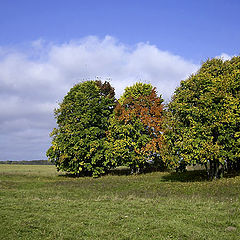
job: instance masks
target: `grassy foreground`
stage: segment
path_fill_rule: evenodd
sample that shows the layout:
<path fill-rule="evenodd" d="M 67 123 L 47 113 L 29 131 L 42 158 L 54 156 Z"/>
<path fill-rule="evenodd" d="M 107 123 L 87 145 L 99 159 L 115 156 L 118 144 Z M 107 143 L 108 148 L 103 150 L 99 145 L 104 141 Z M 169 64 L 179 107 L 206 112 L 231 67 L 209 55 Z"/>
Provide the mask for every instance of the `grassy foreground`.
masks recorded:
<path fill-rule="evenodd" d="M 123 175 L 110 175 L 97 179 L 87 178 L 72 178 L 57 174 L 54 166 L 6 165 L 0 165 L 0 239 L 115 239 L 219 239 L 240 239 L 240 177 L 227 178 L 212 182 L 205 181 L 198 172 L 190 172 L 184 175 L 157 172 L 140 175 L 127 176 Z"/>

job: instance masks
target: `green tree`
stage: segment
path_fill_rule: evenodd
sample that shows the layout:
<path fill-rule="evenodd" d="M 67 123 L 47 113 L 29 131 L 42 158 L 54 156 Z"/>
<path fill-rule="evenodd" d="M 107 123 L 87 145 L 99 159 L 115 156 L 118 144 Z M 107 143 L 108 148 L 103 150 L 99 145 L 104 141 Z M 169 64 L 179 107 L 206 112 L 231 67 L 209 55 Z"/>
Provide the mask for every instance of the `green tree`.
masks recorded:
<path fill-rule="evenodd" d="M 124 93 L 120 99 L 114 111 L 113 117 L 111 119 L 108 133 L 109 149 L 107 156 L 110 159 L 118 166 L 124 165 L 131 167 L 132 173 L 142 171 L 147 166 L 150 161 L 152 161 L 156 164 L 160 162 L 160 156 L 159 154 L 161 145 L 162 125 L 163 101 L 161 97 L 157 96 L 156 90 L 149 84 L 137 83 L 132 86 L 126 88 Z"/>
<path fill-rule="evenodd" d="M 183 168 L 187 165 L 198 164 L 205 165 L 210 179 L 217 178 L 223 173 L 225 169 L 229 171 L 234 170 L 239 170 L 240 144 L 240 57 L 233 57 L 231 60 L 225 61 L 218 59 L 207 60 L 201 67 L 199 71 L 181 83 L 180 87 L 176 89 L 172 99 L 167 108 L 167 116 L 165 126 L 164 143 L 162 154 L 166 163 L 170 166 L 179 168 Z"/>
<path fill-rule="evenodd" d="M 138 82 L 133 85 L 129 87 L 126 87 L 123 94 L 118 101 L 122 106 L 123 104 L 126 99 L 131 98 L 134 100 L 135 100 L 142 96 L 149 96 L 151 93 L 153 89 L 153 86 L 151 84 L 147 84 L 139 82 Z"/>
<path fill-rule="evenodd" d="M 58 170 L 69 172 L 76 175 L 85 174 L 96 176 L 102 174 L 112 166 L 111 162 L 106 160 L 105 156 L 106 142 L 106 132 L 108 128 L 109 120 L 109 116 L 112 114 L 115 103 L 114 90 L 108 82 L 103 83 L 100 81 L 88 81 L 75 85 L 64 98 L 58 109 L 55 110 L 55 115 L 58 127 L 54 129 L 51 134 L 52 138 L 52 145 L 47 152 L 47 155 L 51 161 L 55 164 Z"/>

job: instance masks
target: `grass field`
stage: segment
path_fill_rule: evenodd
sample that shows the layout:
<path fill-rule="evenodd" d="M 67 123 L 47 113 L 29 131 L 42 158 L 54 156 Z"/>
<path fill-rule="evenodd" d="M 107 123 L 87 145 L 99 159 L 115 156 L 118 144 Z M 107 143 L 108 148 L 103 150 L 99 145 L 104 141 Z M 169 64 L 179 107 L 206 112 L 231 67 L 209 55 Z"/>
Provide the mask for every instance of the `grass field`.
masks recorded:
<path fill-rule="evenodd" d="M 158 172 L 139 175 L 128 176 L 119 174 L 104 176 L 97 179 L 87 178 L 72 178 L 62 175 L 58 175 L 54 166 L 3 165 L 0 166 L 0 239 L 94 239 L 207 239 L 235 239 L 240 240 L 240 176 L 210 182 L 206 181 L 202 172 L 189 172 L 182 175 Z"/>

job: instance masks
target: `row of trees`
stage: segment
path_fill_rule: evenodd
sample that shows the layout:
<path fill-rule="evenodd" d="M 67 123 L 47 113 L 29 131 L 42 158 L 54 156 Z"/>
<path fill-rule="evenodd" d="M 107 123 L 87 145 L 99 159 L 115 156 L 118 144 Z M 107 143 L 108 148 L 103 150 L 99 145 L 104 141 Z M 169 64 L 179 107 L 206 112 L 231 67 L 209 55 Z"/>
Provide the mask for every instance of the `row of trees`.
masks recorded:
<path fill-rule="evenodd" d="M 49 159 L 56 165 L 58 170 L 66 171 L 78 175 L 82 174 L 87 175 L 98 176 L 117 166 L 129 166 L 133 172 L 141 172 L 150 165 L 161 168 L 166 167 L 177 169 L 185 169 L 187 165 L 201 164 L 206 167 L 210 179 L 220 177 L 224 171 L 240 170 L 240 164 L 240 57 L 234 57 L 230 60 L 213 59 L 205 62 L 197 73 L 191 76 L 177 88 L 169 104 L 163 106 L 163 99 L 157 95 L 156 89 L 150 84 L 137 83 L 130 87 L 126 88 L 122 96 L 117 101 L 112 87 L 109 82 L 93 81 L 88 81 L 75 85 L 64 98 L 58 109 L 54 110 L 58 127 L 52 131 L 52 145 L 47 152 Z"/>

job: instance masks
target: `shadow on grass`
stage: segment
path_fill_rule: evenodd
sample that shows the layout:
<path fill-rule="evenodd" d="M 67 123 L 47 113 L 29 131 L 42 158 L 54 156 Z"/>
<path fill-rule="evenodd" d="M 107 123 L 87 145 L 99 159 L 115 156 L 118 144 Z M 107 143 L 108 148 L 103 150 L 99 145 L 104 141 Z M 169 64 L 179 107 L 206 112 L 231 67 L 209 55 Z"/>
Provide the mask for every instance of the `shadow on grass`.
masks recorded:
<path fill-rule="evenodd" d="M 130 168 L 126 167 L 117 167 L 119 168 L 112 169 L 105 174 L 106 175 L 114 175 L 121 176 L 125 175 L 126 176 L 131 174 L 131 172 Z"/>
<path fill-rule="evenodd" d="M 75 174 L 66 173 L 65 173 L 58 174 L 58 177 L 63 178 L 74 178 L 85 177 L 87 176 L 79 176 Z"/>
<path fill-rule="evenodd" d="M 162 176 L 162 180 L 168 182 L 195 182 L 208 181 L 208 179 L 206 171 L 200 170 L 194 170 L 192 171 L 188 171 L 180 173 L 178 172 L 169 172 L 169 174 L 167 175 Z"/>
<path fill-rule="evenodd" d="M 108 176 L 106 175 L 115 176 L 127 176 L 131 175 L 131 169 L 128 167 L 117 167 L 117 168 L 109 170 L 109 171 L 102 175 L 103 176 Z M 80 175 L 72 174 L 65 172 L 67 173 L 62 173 L 57 176 L 61 177 L 72 178 L 91 177 L 90 173 L 89 175 L 84 174 Z M 141 173 L 139 173 L 139 175 L 152 172 L 156 172 L 160 170 L 153 168 L 147 168 Z"/>
<path fill-rule="evenodd" d="M 100 177 L 103 176 L 110 175 L 114 175 L 119 176 L 124 175 L 126 176 L 131 174 L 130 168 L 124 167 L 117 167 L 116 169 L 112 169 L 107 172 L 106 173 L 101 175 Z M 78 174 L 73 174 L 65 172 L 66 173 L 62 173 L 58 174 L 58 177 L 63 178 L 78 178 L 91 177 L 91 174 L 85 174 L 87 173 L 76 175 Z"/>
<path fill-rule="evenodd" d="M 206 170 L 189 170 L 185 172 L 168 172 L 168 174 L 165 174 L 161 176 L 162 181 L 167 182 L 196 182 L 209 181 Z M 126 167 L 118 167 L 115 169 L 109 170 L 108 172 L 102 175 L 103 176 L 108 176 L 106 175 L 115 176 L 127 176 L 131 175 L 131 172 L 130 168 Z M 91 177 L 91 175 L 79 175 L 67 173 L 63 173 L 58 175 L 59 177 L 64 178 L 78 178 Z M 140 175 L 153 172 L 167 172 L 165 171 L 160 171 L 157 169 L 147 169 L 143 172 L 138 174 Z M 229 173 L 224 175 L 224 178 L 232 178 L 240 175 L 240 173 Z"/>
<path fill-rule="evenodd" d="M 230 172 L 232 173 L 228 173 L 224 175 L 224 178 L 233 178 L 239 176 L 240 176 L 240 172 Z"/>
<path fill-rule="evenodd" d="M 163 181 L 176 182 L 194 182 L 209 181 L 207 174 L 207 172 L 203 170 L 189 170 L 191 171 L 181 172 L 183 173 L 177 172 L 169 172 L 169 174 L 162 177 Z M 225 173 L 223 178 L 233 178 L 240 175 L 240 173 L 236 172 L 232 172 L 234 173 Z"/>

